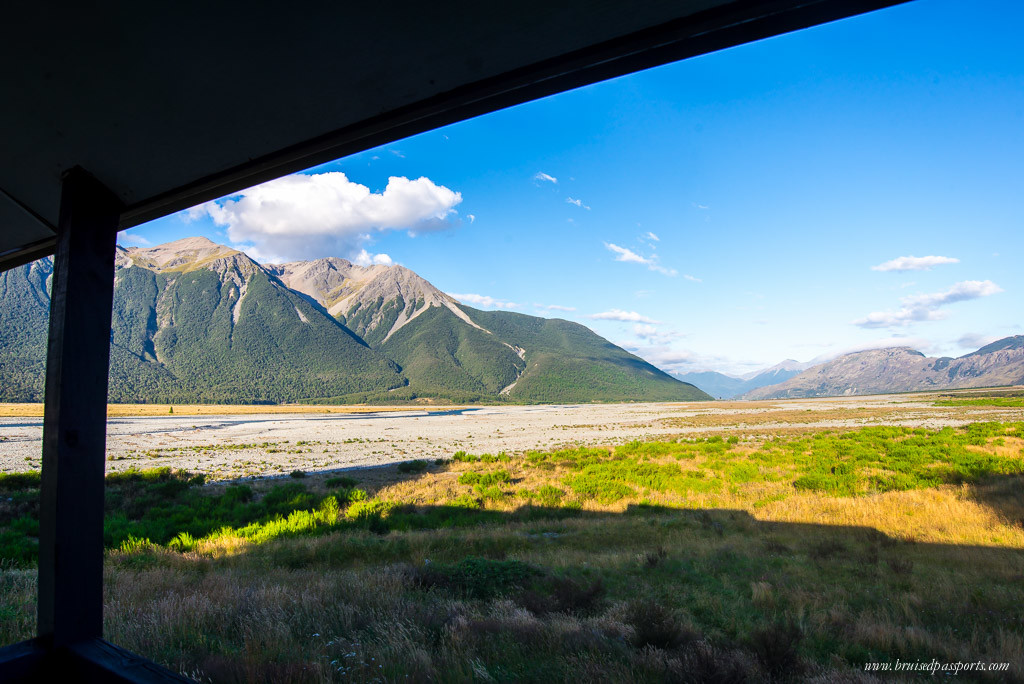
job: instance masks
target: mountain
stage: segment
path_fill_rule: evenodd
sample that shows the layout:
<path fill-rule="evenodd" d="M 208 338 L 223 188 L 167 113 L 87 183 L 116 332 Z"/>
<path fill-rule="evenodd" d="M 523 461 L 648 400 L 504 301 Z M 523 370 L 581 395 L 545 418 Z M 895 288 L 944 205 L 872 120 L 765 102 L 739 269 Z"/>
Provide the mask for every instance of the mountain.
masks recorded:
<path fill-rule="evenodd" d="M 697 371 L 684 373 L 673 373 L 673 377 L 681 381 L 692 384 L 717 399 L 730 399 L 746 391 L 747 382 L 742 378 L 714 371 Z"/>
<path fill-rule="evenodd" d="M 290 288 L 308 296 L 323 306 L 326 310 L 372 345 L 380 344 L 431 307 L 444 307 L 467 324 L 474 325 L 460 308 L 457 301 L 442 292 L 414 272 L 401 266 L 378 265 L 361 267 L 339 258 L 326 258 L 307 262 L 293 262 L 281 265 L 272 265 L 267 268 Z"/>
<path fill-rule="evenodd" d="M 52 260 L 44 259 L 36 262 L 0 273 L 0 339 L 2 346 L 0 357 L 0 395 L 10 397 L 7 401 L 42 401 L 45 380 L 45 360 L 48 336 L 50 288 L 52 272 Z"/>
<path fill-rule="evenodd" d="M 529 402 L 615 400 L 696 400 L 709 398 L 693 386 L 679 382 L 579 325 L 502 312 L 485 312 L 467 308 L 402 266 L 358 266 L 340 258 L 262 266 L 240 251 L 200 238 L 189 238 L 151 248 L 118 248 L 114 291 L 110 394 L 112 402 L 204 402 L 387 401 L 432 397 L 457 401 L 510 399 Z M 0 274 L 0 401 L 38 401 L 42 398 L 51 262 L 46 259 Z"/>
<path fill-rule="evenodd" d="M 813 367 L 780 384 L 753 390 L 744 395 L 744 399 L 761 399 L 856 395 L 929 390 L 1010 385 L 1024 382 L 1024 336 L 1015 336 L 1000 340 L 959 358 L 933 358 L 907 347 L 900 347 L 854 352 Z"/>
<path fill-rule="evenodd" d="M 576 323 L 507 312 L 488 312 L 466 307 L 412 271 L 401 266 L 360 266 L 335 258 L 268 266 L 286 285 L 310 297 L 366 341 L 400 366 L 409 379 L 408 388 L 391 392 L 391 397 L 442 396 L 462 401 L 484 397 L 530 402 L 624 401 L 682 401 L 705 400 L 711 398 L 692 385 L 677 380 Z M 362 400 L 379 398 L 367 394 Z"/>
<path fill-rule="evenodd" d="M 684 401 L 707 400 L 712 398 L 692 385 L 679 381 L 636 356 L 611 343 L 580 324 L 558 319 L 547 319 L 509 312 L 481 311 L 464 306 L 465 311 L 486 331 L 496 336 L 522 359 L 525 369 L 505 391 L 510 398 L 531 402 L 576 402 L 582 394 L 601 401 Z"/>
<path fill-rule="evenodd" d="M 751 372 L 738 377 L 711 371 L 693 372 L 682 374 L 673 374 L 677 379 L 694 385 L 716 398 L 729 399 L 737 397 L 758 388 L 783 382 L 797 375 L 810 365 L 789 359 L 769 368 Z"/>
<path fill-rule="evenodd" d="M 779 378 L 773 382 L 781 382 L 814 365 L 812 362 L 801 362 L 791 359 L 787 359 L 768 368 L 757 370 L 739 376 L 746 380 L 750 381 L 760 378 L 760 381 L 766 381 Z"/>
<path fill-rule="evenodd" d="M 116 256 L 109 399 L 113 402 L 165 401 L 170 402 L 274 402 L 402 387 L 407 382 L 398 367 L 299 294 L 290 290 L 244 253 L 196 237 L 149 249 L 119 249 Z M 30 265 L 4 273 L 1 310 L 5 319 L 17 318 L 39 331 L 26 345 L 16 323 L 6 320 L 0 333 L 1 399 L 8 401 L 40 401 L 42 393 L 49 295 L 41 280 L 53 269 L 48 258 Z"/>

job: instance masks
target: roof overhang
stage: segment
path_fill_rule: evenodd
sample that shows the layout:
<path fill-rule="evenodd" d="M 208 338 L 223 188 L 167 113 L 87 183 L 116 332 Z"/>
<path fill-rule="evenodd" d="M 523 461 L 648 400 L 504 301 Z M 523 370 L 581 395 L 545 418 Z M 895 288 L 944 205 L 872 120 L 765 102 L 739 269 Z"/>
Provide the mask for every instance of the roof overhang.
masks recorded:
<path fill-rule="evenodd" d="M 486 3 L 466 0 L 441 4 L 412 2 L 277 4 L 190 3 L 18 4 L 8 10 L 0 53 L 5 68 L 0 113 L 0 271 L 53 252 L 62 174 L 75 166 L 86 169 L 125 203 L 119 227 L 127 228 L 310 166 L 487 112 L 634 71 L 895 4 L 904 0 L 648 0 L 628 3 L 617 0 L 518 0 L 514 3 Z"/>

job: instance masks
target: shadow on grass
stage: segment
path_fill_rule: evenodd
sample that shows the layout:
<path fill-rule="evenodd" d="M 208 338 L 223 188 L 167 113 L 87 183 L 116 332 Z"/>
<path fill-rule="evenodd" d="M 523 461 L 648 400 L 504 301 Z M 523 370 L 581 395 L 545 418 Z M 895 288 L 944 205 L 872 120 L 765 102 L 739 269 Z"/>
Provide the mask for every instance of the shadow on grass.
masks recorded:
<path fill-rule="evenodd" d="M 243 681 L 275 672 L 275 653 L 287 653 L 301 673 L 356 651 L 369 669 L 389 653 L 396 679 L 420 667 L 434 679 L 472 680 L 474 672 L 456 674 L 468 659 L 522 681 L 562 680 L 581 667 L 608 668 L 605 680 L 696 681 L 672 673 L 706 670 L 709 678 L 733 667 L 738 680 L 782 681 L 824 671 L 856 670 L 870 661 L 976 659 L 1012 662 L 1020 675 L 1019 635 L 1024 629 L 1018 607 L 1024 600 L 1024 550 L 1010 548 L 909 542 L 866 527 L 762 521 L 745 511 L 632 504 L 620 512 L 593 511 L 571 506 L 523 505 L 505 510 L 483 509 L 475 496 L 447 505 L 381 504 L 372 497 L 382 486 L 439 474 L 444 467 L 432 463 L 425 472 L 400 473 L 395 465 L 313 474 L 294 480 L 202 485 L 168 471 L 118 476 L 109 480 L 108 518 L 123 537 L 108 560 L 108 590 L 115 593 L 107 624 L 120 642 L 159 661 L 212 674 L 214 680 Z M 979 483 L 980 496 L 1012 510 L 1023 478 L 999 475 Z M 225 525 L 248 543 L 211 551 L 195 541 Z M 239 620 L 256 620 L 264 612 L 273 619 L 266 645 L 256 650 L 258 629 Z M 32 610 L 3 600 L 0 614 L 16 616 Z M 329 497 L 347 502 L 316 519 Z M 138 515 L 136 531 L 162 546 L 143 542 L 129 530 Z M 310 641 L 313 632 L 332 636 Z M 150 612 L 152 621 L 132 617 Z"/>

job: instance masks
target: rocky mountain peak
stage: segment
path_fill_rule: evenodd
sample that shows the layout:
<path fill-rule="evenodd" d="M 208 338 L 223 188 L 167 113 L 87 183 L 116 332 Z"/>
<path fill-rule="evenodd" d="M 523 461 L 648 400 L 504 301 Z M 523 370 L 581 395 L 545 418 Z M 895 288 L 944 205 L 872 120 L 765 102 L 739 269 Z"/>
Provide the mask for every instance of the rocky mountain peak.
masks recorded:
<path fill-rule="evenodd" d="M 184 272 L 204 268 L 223 274 L 233 271 L 244 277 L 248 277 L 255 270 L 261 268 L 253 260 L 242 252 L 227 246 L 217 244 L 204 237 L 191 237 L 147 248 L 139 247 L 129 248 L 120 253 L 119 264 L 125 267 L 136 264 L 158 272 Z"/>

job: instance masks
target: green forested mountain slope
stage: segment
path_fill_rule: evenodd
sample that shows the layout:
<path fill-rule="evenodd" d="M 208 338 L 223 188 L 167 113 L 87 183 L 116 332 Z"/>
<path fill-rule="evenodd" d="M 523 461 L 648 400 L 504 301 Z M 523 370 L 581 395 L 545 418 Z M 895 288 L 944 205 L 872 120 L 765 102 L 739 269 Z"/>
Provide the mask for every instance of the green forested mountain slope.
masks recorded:
<path fill-rule="evenodd" d="M 49 310 L 49 280 L 52 273 L 52 260 L 45 259 L 0 273 L 0 398 L 12 397 L 6 400 L 38 402 L 42 400 L 45 381 L 45 359 L 47 343 Z"/>
<path fill-rule="evenodd" d="M 524 369 L 525 364 L 516 351 L 498 337 L 466 323 L 445 307 L 433 306 L 395 333 L 380 347 L 381 351 L 401 365 L 410 380 L 410 389 L 423 394 L 443 394 L 447 391 L 498 396 L 504 388 L 515 382 Z"/>
<path fill-rule="evenodd" d="M 505 342 L 524 351 L 526 370 L 508 392 L 509 398 L 529 402 L 621 401 L 683 401 L 706 400 L 712 398 L 694 386 L 677 380 L 648 363 L 606 340 L 582 325 L 558 319 L 547 319 L 508 312 L 489 312 L 463 307 L 471 319 Z"/>
<path fill-rule="evenodd" d="M 282 285 L 241 252 L 161 267 L 141 257 L 136 261 L 121 251 L 115 281 L 109 398 L 113 402 L 287 402 L 366 391 L 384 391 L 407 384 L 398 367 L 366 344 L 314 304 Z M 0 345 L 4 382 L 0 389 L 0 401 L 37 401 L 41 399 L 48 293 L 34 284 L 29 266 L 4 273 L 1 315 L 15 321 L 0 328 Z"/>
<path fill-rule="evenodd" d="M 400 266 L 360 267 L 338 259 L 263 267 L 242 253 L 199 237 L 150 248 L 118 249 L 113 308 L 110 396 L 112 402 L 204 402 L 397 401 L 426 397 L 454 401 L 560 402 L 705 399 L 708 395 L 665 374 L 580 325 L 505 312 L 483 312 L 463 306 L 414 273 Z M 0 274 L 0 401 L 38 401 L 42 399 L 51 266 L 47 259 Z"/>
<path fill-rule="evenodd" d="M 150 367 L 137 391 L 128 374 L 112 376 L 111 401 L 152 400 L 153 384 L 172 401 L 293 401 L 362 391 L 385 390 L 405 384 L 398 368 L 304 298 L 287 289 L 243 255 L 221 273 L 204 267 L 182 272 L 155 273 L 141 267 L 120 270 L 115 309 L 115 343 Z M 154 365 L 169 373 L 175 380 L 169 381 Z"/>

